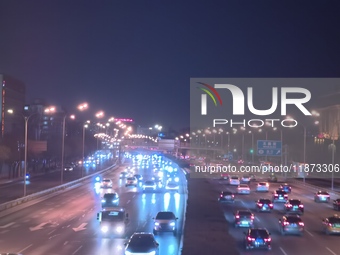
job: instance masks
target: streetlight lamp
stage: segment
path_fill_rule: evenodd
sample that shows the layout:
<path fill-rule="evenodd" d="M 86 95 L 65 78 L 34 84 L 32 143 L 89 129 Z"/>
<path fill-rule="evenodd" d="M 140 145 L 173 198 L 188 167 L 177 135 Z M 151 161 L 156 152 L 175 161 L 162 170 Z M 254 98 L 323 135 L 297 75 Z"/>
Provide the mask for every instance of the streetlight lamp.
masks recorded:
<path fill-rule="evenodd" d="M 28 150 L 27 152 L 28 142 L 28 122 L 31 116 L 38 114 L 39 113 L 34 113 L 28 116 L 22 115 L 24 119 L 25 123 L 25 129 L 24 148 L 25 146 L 24 155 L 24 194 L 23 196 L 25 197 L 27 192 L 25 191 L 27 190 L 26 183 L 27 165 L 27 156 Z M 6 111 L 10 114 L 14 114 L 14 110 L 13 109 L 9 109 Z"/>

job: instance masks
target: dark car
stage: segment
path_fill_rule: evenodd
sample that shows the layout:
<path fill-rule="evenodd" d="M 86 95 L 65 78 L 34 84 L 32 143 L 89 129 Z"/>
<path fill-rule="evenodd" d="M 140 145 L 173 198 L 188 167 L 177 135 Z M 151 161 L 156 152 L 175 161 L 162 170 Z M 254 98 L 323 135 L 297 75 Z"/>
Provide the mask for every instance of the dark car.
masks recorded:
<path fill-rule="evenodd" d="M 334 210 L 338 210 L 339 212 L 340 208 L 340 199 L 335 199 L 337 200 L 333 200 L 333 208 Z"/>
<path fill-rule="evenodd" d="M 292 188 L 291 187 L 289 184 L 285 183 L 279 186 L 281 187 L 278 189 L 285 191 L 287 193 L 291 193 Z"/>
<path fill-rule="evenodd" d="M 126 230 L 126 226 L 129 220 L 128 219 L 128 214 L 124 212 L 126 211 L 124 209 L 120 209 L 116 208 L 118 209 L 112 209 L 104 210 L 99 213 L 97 213 L 97 218 L 100 222 L 100 227 L 101 231 L 104 236 L 108 235 L 113 234 L 117 236 L 122 236 L 124 235 Z"/>
<path fill-rule="evenodd" d="M 255 248 L 271 250 L 271 239 L 270 234 L 267 229 L 261 228 L 252 228 L 243 234 L 245 234 L 245 247 L 247 250 L 250 249 L 257 249 Z"/>
<path fill-rule="evenodd" d="M 222 191 L 220 194 L 220 195 L 218 199 L 219 202 L 229 202 L 233 203 L 234 201 L 234 194 L 232 192 L 228 191 Z"/>
<path fill-rule="evenodd" d="M 142 175 L 138 174 L 135 174 L 134 176 L 138 181 L 142 181 L 143 179 Z"/>
<path fill-rule="evenodd" d="M 178 234 L 177 233 L 177 221 L 178 219 L 173 212 L 165 211 L 161 211 L 163 212 L 158 212 L 155 218 L 153 218 L 154 222 L 154 227 L 153 232 L 155 235 L 159 232 L 173 232 L 174 235 Z"/>
<path fill-rule="evenodd" d="M 138 232 L 137 232 L 132 235 L 127 243 L 125 243 L 125 253 L 126 255 L 130 255 L 137 254 L 135 255 L 142 254 L 153 254 L 158 255 L 159 253 L 159 245 L 156 241 L 153 234 L 152 233 Z"/>
<path fill-rule="evenodd" d="M 102 205 L 102 208 L 110 207 L 114 207 L 119 205 L 119 195 L 116 193 L 105 193 L 101 201 Z"/>
<path fill-rule="evenodd" d="M 240 227 L 246 227 L 253 228 L 254 226 L 254 215 L 251 211 L 247 210 L 238 210 L 234 215 L 234 224 L 235 228 Z"/>
<path fill-rule="evenodd" d="M 275 202 L 286 202 L 288 199 L 288 195 L 285 191 L 281 190 L 276 190 L 273 194 L 272 201 Z"/>
<path fill-rule="evenodd" d="M 124 179 L 128 177 L 129 173 L 125 171 L 121 172 L 119 177 L 120 179 Z"/>
<path fill-rule="evenodd" d="M 330 196 L 328 192 L 324 191 L 318 191 L 314 196 L 314 201 L 317 202 L 324 202 L 328 203 L 330 200 Z"/>
<path fill-rule="evenodd" d="M 279 225 L 281 234 L 284 235 L 288 233 L 294 234 L 303 235 L 304 231 L 304 224 L 301 218 L 297 215 L 285 215 L 287 216 L 283 216 L 282 219 L 279 219 Z"/>
<path fill-rule="evenodd" d="M 285 204 L 285 211 L 288 213 L 292 213 L 303 214 L 304 212 L 304 206 L 300 199 L 289 199 Z"/>
<path fill-rule="evenodd" d="M 272 211 L 274 206 L 273 205 L 272 201 L 270 199 L 266 199 L 262 198 L 256 201 L 254 202 L 256 202 L 256 206 L 255 207 L 256 211 L 260 212 L 262 211 L 266 211 L 270 212 Z"/>

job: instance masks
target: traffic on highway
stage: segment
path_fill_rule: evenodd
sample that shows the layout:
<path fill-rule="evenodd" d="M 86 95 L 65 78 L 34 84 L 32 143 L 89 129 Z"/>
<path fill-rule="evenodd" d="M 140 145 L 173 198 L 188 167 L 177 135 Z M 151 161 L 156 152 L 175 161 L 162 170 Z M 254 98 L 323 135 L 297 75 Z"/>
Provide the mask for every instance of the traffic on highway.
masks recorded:
<path fill-rule="evenodd" d="M 255 181 L 248 181 L 249 192 L 242 192 L 244 189 L 244 184 L 236 184 L 236 178 L 241 180 L 243 176 L 234 176 L 230 178 L 210 178 L 209 181 L 216 193 L 216 200 L 220 205 L 229 227 L 229 233 L 236 242 L 239 254 L 258 254 L 256 250 L 260 252 L 266 251 L 266 254 L 280 254 L 284 255 L 297 254 L 325 254 L 334 255 L 339 253 L 340 218 L 337 193 L 330 193 L 326 189 L 314 190 L 309 187 L 294 182 L 289 184 L 289 180 L 280 179 L 276 182 L 268 182 L 268 178 L 258 176 Z"/>
<path fill-rule="evenodd" d="M 184 219 L 184 210 L 187 201 L 186 186 L 186 180 L 182 171 L 173 163 L 160 155 L 142 154 L 126 154 L 126 160 L 124 164 L 118 167 L 114 167 L 104 173 L 93 178 L 82 184 L 68 190 L 25 203 L 14 208 L 0 212 L 1 222 L 1 235 L 7 237 L 0 240 L 1 251 L 9 252 L 27 255 L 46 254 L 52 255 L 63 254 L 148 254 L 152 255 L 169 254 L 178 254 L 181 241 Z M 133 182 L 128 181 L 133 177 Z"/>

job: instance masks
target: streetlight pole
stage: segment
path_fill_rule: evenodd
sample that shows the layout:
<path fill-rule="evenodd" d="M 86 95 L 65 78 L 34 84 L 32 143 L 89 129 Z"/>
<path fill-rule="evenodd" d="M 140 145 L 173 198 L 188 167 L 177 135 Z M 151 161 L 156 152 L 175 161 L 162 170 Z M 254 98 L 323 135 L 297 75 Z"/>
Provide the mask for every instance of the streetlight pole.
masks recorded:
<path fill-rule="evenodd" d="M 306 160 L 306 126 L 303 125 L 304 130 L 304 134 L 303 149 L 303 162 L 305 168 Z M 305 183 L 305 172 L 303 168 L 303 183 Z"/>
<path fill-rule="evenodd" d="M 254 164 L 254 134 L 255 133 L 251 132 L 252 138 L 252 164 Z"/>
<path fill-rule="evenodd" d="M 83 177 L 84 167 L 84 157 L 85 157 L 84 155 L 85 151 L 84 153 L 85 149 L 85 126 L 87 125 L 83 125 L 83 129 L 82 140 L 82 164 L 81 173 L 81 177 Z"/>
<path fill-rule="evenodd" d="M 335 150 L 334 138 L 333 136 L 332 145 L 332 166 L 334 166 Z M 332 171 L 331 174 L 331 189 L 333 192 L 334 188 L 334 171 Z"/>
<path fill-rule="evenodd" d="M 63 118 L 62 129 L 62 144 L 61 161 L 61 184 L 63 184 L 63 180 L 64 164 L 64 157 L 65 141 L 65 128 L 66 116 L 65 114 Z"/>
<path fill-rule="evenodd" d="M 25 146 L 24 155 L 25 153 L 24 158 L 24 198 L 26 195 L 26 182 L 27 166 L 27 155 L 28 139 L 28 121 L 30 116 L 26 117 L 27 116 L 24 116 L 25 124 Z"/>

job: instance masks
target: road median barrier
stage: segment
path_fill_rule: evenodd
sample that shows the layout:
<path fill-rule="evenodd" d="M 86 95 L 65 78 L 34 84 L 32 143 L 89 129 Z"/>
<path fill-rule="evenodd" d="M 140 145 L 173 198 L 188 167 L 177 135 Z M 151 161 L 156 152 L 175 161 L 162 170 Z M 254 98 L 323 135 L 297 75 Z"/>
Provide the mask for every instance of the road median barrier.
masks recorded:
<path fill-rule="evenodd" d="M 81 183 L 92 178 L 97 175 L 100 174 L 104 173 L 108 171 L 117 169 L 120 165 L 114 164 L 102 170 L 90 175 L 88 175 L 77 180 L 66 183 L 49 189 L 34 193 L 18 199 L 6 202 L 7 203 L 0 204 L 0 211 L 3 211 L 17 206 L 30 201 L 49 195 L 53 193 L 60 192 L 72 187 L 73 188 L 77 187 L 75 186 L 80 186 Z"/>

